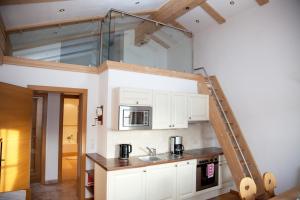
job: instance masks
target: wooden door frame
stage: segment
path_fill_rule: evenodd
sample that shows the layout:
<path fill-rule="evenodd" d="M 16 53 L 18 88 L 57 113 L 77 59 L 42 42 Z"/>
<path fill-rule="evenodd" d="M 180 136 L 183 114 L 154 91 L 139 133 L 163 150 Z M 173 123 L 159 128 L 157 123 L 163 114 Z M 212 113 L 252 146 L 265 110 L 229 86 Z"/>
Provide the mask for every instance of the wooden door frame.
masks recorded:
<path fill-rule="evenodd" d="M 79 113 L 80 122 L 78 130 L 79 134 L 77 134 L 81 137 L 78 137 L 80 141 L 79 146 L 78 157 L 81 158 L 77 161 L 80 165 L 80 177 L 78 177 L 79 183 L 78 192 L 80 199 L 80 200 L 84 200 L 85 196 L 85 182 L 86 160 L 86 140 L 87 118 L 87 105 L 88 91 L 87 89 L 77 88 L 58 87 L 48 86 L 28 85 L 28 89 L 29 88 L 35 91 L 45 92 L 58 93 L 60 94 L 64 93 L 69 94 L 79 95 L 79 99 L 81 103 L 80 105 L 80 109 Z"/>
<path fill-rule="evenodd" d="M 45 159 L 46 153 L 46 134 L 47 120 L 47 116 L 48 94 L 46 93 L 33 93 L 33 97 L 42 97 L 43 100 L 43 104 L 42 109 L 43 109 L 42 114 L 42 120 L 41 145 L 41 152 L 40 169 L 40 182 L 41 184 L 45 184 L 45 163 L 46 157 Z"/>
<path fill-rule="evenodd" d="M 65 94 L 61 94 L 60 99 L 60 107 L 59 132 L 59 145 L 58 164 L 58 182 L 61 183 L 62 181 L 62 167 L 63 141 L 63 130 L 64 104 L 64 99 L 67 98 L 78 99 L 79 101 L 79 110 L 80 108 L 81 103 L 82 103 L 79 95 L 73 95 Z M 77 133 L 77 173 L 78 175 L 79 163 L 79 148 L 78 148 L 80 145 L 79 146 L 80 141 Z M 80 124 L 81 126 L 80 114 L 78 111 L 78 133 L 80 132 L 79 130 Z M 78 181 L 78 176 L 77 179 Z"/>

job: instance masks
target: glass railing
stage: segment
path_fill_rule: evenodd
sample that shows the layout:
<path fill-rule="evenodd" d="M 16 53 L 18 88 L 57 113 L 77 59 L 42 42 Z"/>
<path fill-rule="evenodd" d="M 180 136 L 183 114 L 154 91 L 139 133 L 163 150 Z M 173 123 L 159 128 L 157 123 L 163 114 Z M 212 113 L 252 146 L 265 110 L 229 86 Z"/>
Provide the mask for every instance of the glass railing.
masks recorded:
<path fill-rule="evenodd" d="M 145 18 L 135 16 L 119 11 L 111 9 L 102 21 L 94 21 L 63 25 L 33 30 L 10 33 L 9 36 L 12 47 L 12 56 L 22 57 L 37 60 L 51 61 L 88 66 L 98 66 L 104 61 L 109 60 L 127 63 L 167 69 L 184 72 L 192 72 L 192 53 L 192 38 L 190 33 L 180 29 L 157 22 Z"/>
<path fill-rule="evenodd" d="M 101 33 L 102 33 L 102 61 L 109 60 L 117 61 L 126 63 L 143 65 L 148 66 L 184 72 L 192 72 L 193 59 L 192 44 L 192 38 L 191 33 L 163 24 L 116 10 L 111 10 L 103 21 Z"/>
<path fill-rule="evenodd" d="M 12 33 L 9 36 L 10 41 L 12 48 L 12 56 L 32 59 L 37 60 L 50 61 L 88 66 L 98 66 L 100 63 L 100 37 L 101 21 L 95 21 L 93 22 L 86 22 L 74 24 L 56 26 L 45 28 Z"/>

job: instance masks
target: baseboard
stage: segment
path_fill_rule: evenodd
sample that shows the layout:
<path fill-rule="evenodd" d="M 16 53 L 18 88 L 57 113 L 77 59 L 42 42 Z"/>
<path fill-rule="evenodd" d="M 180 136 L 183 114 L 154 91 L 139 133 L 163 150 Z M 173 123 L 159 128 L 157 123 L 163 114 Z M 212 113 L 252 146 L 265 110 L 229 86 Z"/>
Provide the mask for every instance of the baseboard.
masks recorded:
<path fill-rule="evenodd" d="M 47 180 L 45 181 L 45 185 L 57 184 L 58 183 L 58 179 L 54 179 L 56 180 Z"/>

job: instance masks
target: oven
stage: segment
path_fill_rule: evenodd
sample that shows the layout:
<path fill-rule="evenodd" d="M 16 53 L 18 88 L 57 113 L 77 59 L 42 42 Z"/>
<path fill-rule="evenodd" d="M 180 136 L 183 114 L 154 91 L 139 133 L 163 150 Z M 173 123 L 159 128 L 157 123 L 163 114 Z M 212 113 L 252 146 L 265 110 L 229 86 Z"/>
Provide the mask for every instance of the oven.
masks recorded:
<path fill-rule="evenodd" d="M 218 162 L 219 164 L 219 160 L 218 156 L 214 156 L 216 157 L 213 157 L 206 159 L 197 160 L 196 182 L 196 190 L 197 192 L 202 190 L 217 186 L 218 186 L 219 182 L 219 167 Z"/>
<path fill-rule="evenodd" d="M 152 129 L 152 107 L 148 106 L 120 106 L 119 109 L 119 130 L 137 130 Z"/>

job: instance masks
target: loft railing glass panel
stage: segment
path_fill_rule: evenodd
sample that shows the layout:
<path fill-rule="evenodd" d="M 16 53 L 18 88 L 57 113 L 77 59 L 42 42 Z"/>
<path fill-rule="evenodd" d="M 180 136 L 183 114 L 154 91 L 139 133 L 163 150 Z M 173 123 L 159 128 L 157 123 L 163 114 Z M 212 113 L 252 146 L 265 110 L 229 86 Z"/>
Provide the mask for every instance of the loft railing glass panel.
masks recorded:
<path fill-rule="evenodd" d="M 98 66 L 100 63 L 100 29 L 101 21 L 96 21 L 94 22 L 89 22 L 66 25 L 57 26 L 39 29 L 13 33 L 9 34 L 9 38 L 12 46 L 12 56 L 27 58 L 37 60 L 50 61 L 88 66 Z"/>
<path fill-rule="evenodd" d="M 109 46 L 108 55 L 109 60 L 119 61 L 125 63 L 136 64 L 172 70 L 184 72 L 192 72 L 192 39 L 191 34 L 168 26 L 161 25 L 161 24 L 139 18 L 129 15 L 114 11 L 111 11 L 105 20 L 109 20 L 109 37 L 107 38 Z"/>

